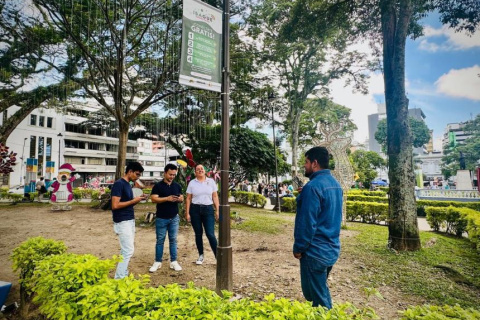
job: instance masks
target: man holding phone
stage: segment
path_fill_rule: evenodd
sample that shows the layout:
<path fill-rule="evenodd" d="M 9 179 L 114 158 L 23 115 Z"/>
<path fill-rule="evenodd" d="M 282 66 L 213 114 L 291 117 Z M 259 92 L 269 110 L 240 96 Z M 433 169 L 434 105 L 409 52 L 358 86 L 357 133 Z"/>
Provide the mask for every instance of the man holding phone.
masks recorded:
<path fill-rule="evenodd" d="M 155 272 L 161 267 L 163 255 L 165 239 L 168 231 L 170 255 L 170 268 L 180 272 L 182 269 L 177 260 L 177 238 L 179 226 L 178 205 L 184 200 L 182 193 L 181 186 L 177 183 L 173 181 L 177 173 L 178 167 L 173 164 L 167 164 L 164 169 L 164 178 L 153 187 L 151 194 L 151 201 L 157 204 L 156 217 L 156 236 L 155 261 L 148 271 Z"/>

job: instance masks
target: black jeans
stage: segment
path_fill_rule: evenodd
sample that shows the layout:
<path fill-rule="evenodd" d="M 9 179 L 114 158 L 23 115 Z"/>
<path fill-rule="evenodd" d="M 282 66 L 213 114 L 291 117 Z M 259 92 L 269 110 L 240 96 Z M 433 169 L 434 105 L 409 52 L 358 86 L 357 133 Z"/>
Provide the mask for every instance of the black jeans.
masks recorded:
<path fill-rule="evenodd" d="M 206 235 L 209 242 L 212 250 L 216 258 L 217 244 L 217 240 L 214 233 L 215 227 L 215 221 L 214 210 L 212 205 L 200 205 L 192 204 L 190 210 L 191 223 L 195 233 L 195 240 L 197 248 L 199 255 L 204 254 L 203 241 L 202 237 L 203 235 L 203 230 L 205 230 Z"/>

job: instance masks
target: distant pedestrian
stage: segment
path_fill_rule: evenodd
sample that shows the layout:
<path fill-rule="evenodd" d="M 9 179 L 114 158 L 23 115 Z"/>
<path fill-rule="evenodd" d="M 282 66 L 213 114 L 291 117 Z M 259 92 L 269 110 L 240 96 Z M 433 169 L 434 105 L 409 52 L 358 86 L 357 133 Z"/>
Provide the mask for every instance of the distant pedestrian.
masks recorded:
<path fill-rule="evenodd" d="M 40 177 L 40 179 L 36 182 L 36 186 L 35 188 L 37 192 L 38 198 L 38 202 L 41 202 L 41 200 L 43 197 L 43 196 L 47 191 L 45 184 L 44 177 Z"/>
<path fill-rule="evenodd" d="M 297 198 L 297 213 L 295 221 L 293 253 L 294 257 L 300 260 L 301 287 L 306 300 L 313 302 L 313 306 L 323 306 L 331 310 L 332 306 L 330 293 L 327 283 L 328 276 L 339 256 L 340 250 L 340 232 L 342 217 L 343 191 L 340 185 L 331 174 L 328 168 L 329 162 L 329 155 L 327 149 L 323 147 L 315 147 L 305 152 L 305 176 L 310 178 L 309 182 L 305 185 Z"/>

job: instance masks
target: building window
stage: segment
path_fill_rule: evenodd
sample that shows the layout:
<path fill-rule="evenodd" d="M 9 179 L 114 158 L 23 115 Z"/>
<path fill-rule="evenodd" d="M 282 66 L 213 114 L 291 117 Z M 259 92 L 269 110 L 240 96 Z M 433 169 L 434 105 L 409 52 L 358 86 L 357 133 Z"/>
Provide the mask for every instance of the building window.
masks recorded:
<path fill-rule="evenodd" d="M 70 132 L 78 133 L 82 133 L 84 134 L 86 133 L 86 129 L 84 126 L 76 124 L 69 123 L 65 123 L 65 131 Z"/>
<path fill-rule="evenodd" d="M 32 114 L 30 118 L 30 125 L 36 126 L 37 120 L 37 116 Z"/>
<path fill-rule="evenodd" d="M 39 137 L 38 142 L 38 170 L 41 174 L 43 172 L 44 154 L 44 146 L 45 148 L 44 141 L 45 141 L 44 137 Z"/>
<path fill-rule="evenodd" d="M 136 153 L 136 147 L 128 146 L 127 147 L 127 153 Z"/>
<path fill-rule="evenodd" d="M 153 172 L 151 170 L 150 175 L 150 177 L 153 177 Z"/>
<path fill-rule="evenodd" d="M 106 144 L 106 151 L 111 152 L 118 152 L 118 145 Z"/>
<path fill-rule="evenodd" d="M 88 145 L 88 149 L 91 150 L 103 150 L 101 151 L 105 150 L 103 148 L 103 144 L 91 142 L 89 142 Z"/>
<path fill-rule="evenodd" d="M 29 157 L 32 158 L 36 158 L 36 136 L 30 136 L 30 148 Z"/>
<path fill-rule="evenodd" d="M 44 127 L 45 125 L 45 118 L 44 116 L 40 116 L 39 119 L 39 125 L 40 127 Z"/>
<path fill-rule="evenodd" d="M 103 163 L 102 158 L 88 158 L 88 164 L 93 165 L 102 165 Z"/>
<path fill-rule="evenodd" d="M 100 128 L 90 128 L 89 127 L 88 132 L 90 135 L 102 136 L 102 129 Z"/>
<path fill-rule="evenodd" d="M 117 159 L 115 158 L 106 158 L 106 165 L 112 166 L 116 166 L 117 164 Z"/>
<path fill-rule="evenodd" d="M 82 141 L 70 140 L 65 139 L 65 148 L 72 148 L 81 149 L 85 149 L 85 142 Z"/>
<path fill-rule="evenodd" d="M 51 117 L 47 117 L 47 126 L 48 128 L 52 128 L 53 126 L 53 118 Z"/>
<path fill-rule="evenodd" d="M 46 152 L 46 161 L 50 161 L 53 159 L 51 158 L 52 152 L 52 139 L 51 137 L 47 137 Z"/>
<path fill-rule="evenodd" d="M 64 159 L 65 159 L 65 163 L 76 164 L 82 164 L 84 163 L 83 159 L 84 161 L 83 157 L 73 157 L 65 156 Z"/>

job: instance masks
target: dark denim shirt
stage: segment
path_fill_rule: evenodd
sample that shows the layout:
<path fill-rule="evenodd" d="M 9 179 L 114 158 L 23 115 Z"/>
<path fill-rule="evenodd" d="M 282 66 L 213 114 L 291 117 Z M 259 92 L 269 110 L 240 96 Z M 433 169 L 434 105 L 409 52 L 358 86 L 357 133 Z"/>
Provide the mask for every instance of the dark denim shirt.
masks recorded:
<path fill-rule="evenodd" d="M 340 233 L 342 217 L 343 191 L 337 180 L 333 177 L 328 169 L 315 171 L 310 177 L 310 180 L 303 188 L 297 199 L 297 213 L 295 221 L 293 252 L 305 254 L 317 260 L 322 264 L 326 266 L 331 266 L 337 261 L 340 251 Z"/>

